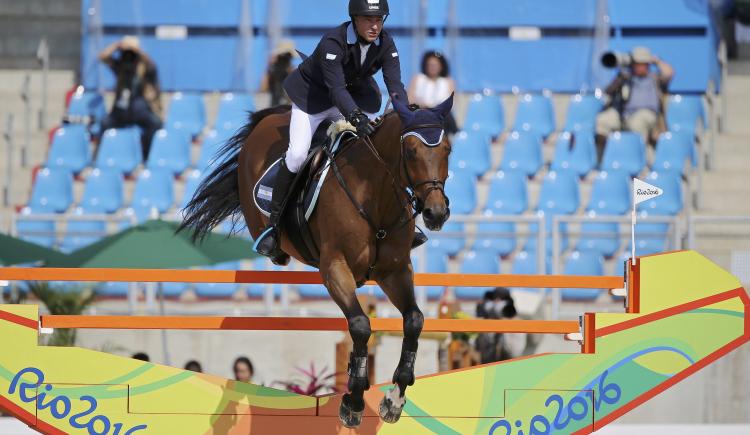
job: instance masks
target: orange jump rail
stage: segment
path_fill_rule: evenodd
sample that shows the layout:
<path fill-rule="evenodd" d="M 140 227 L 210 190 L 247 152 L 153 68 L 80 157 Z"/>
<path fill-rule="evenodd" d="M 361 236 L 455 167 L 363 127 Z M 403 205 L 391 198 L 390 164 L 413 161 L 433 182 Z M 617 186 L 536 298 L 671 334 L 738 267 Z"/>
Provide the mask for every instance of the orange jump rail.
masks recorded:
<path fill-rule="evenodd" d="M 73 315 L 41 315 L 40 320 L 41 328 L 74 329 L 119 329 L 144 330 L 159 329 L 182 330 L 241 330 L 310 331 L 348 331 L 347 320 L 343 318 L 271 317 L 227 317 L 185 316 L 95 316 Z M 581 330 L 578 321 L 511 320 L 461 319 L 425 319 L 423 332 L 493 332 L 516 333 L 565 334 L 576 333 Z M 393 332 L 402 332 L 402 318 L 371 318 L 370 322 L 372 331 Z"/>
<path fill-rule="evenodd" d="M 201 270 L 131 269 L 81 268 L 0 268 L 0 280 L 47 281 L 152 282 L 207 283 L 250 283 L 273 284 L 323 284 L 319 272 Z M 510 287 L 531 288 L 575 288 L 612 289 L 624 288 L 623 277 L 615 276 L 524 275 L 480 274 L 439 274 L 417 273 L 414 281 L 416 286 Z"/>

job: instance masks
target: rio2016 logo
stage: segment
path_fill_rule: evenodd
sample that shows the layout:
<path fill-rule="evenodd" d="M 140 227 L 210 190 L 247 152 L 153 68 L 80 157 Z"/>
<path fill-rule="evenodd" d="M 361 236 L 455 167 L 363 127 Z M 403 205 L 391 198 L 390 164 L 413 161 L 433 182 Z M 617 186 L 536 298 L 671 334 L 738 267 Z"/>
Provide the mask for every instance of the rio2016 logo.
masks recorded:
<path fill-rule="evenodd" d="M 584 420 L 589 414 L 589 403 L 585 394 L 579 393 L 572 398 L 567 404 L 559 394 L 553 394 L 546 399 L 544 405 L 546 409 L 556 405 L 558 409 L 552 422 L 543 415 L 535 415 L 530 421 L 526 432 L 520 429 L 525 426 L 523 421 L 517 420 L 515 425 L 518 430 L 517 435 L 545 435 L 566 429 L 571 422 Z M 602 402 L 612 405 L 618 402 L 622 395 L 622 388 L 615 383 L 605 384 L 605 380 L 609 372 L 605 370 L 599 378 L 598 387 L 599 394 L 595 397 L 594 406 L 595 410 L 599 412 Z M 514 428 L 508 420 L 500 420 L 493 424 L 489 431 L 489 435 L 513 435 Z M 504 433 L 498 429 L 505 429 Z"/>
<path fill-rule="evenodd" d="M 73 403 L 71 398 L 65 395 L 59 394 L 46 401 L 48 395 L 53 389 L 52 384 L 47 384 L 42 388 L 47 392 L 41 392 L 37 395 L 33 395 L 44 382 L 44 375 L 42 371 L 33 367 L 28 367 L 18 372 L 11 381 L 8 393 L 13 395 L 17 391 L 20 398 L 24 403 L 36 402 L 38 410 L 48 410 L 55 419 L 62 420 L 67 419 L 70 425 L 77 429 L 86 429 L 90 435 L 129 435 L 146 429 L 147 425 L 138 425 L 129 429 L 124 429 L 122 422 L 113 424 L 107 416 L 101 415 L 91 415 L 96 412 L 98 405 L 97 401 L 94 397 L 87 395 L 79 396 L 77 400 L 88 404 L 88 408 L 84 411 L 71 415 Z M 37 380 L 30 382 L 20 379 L 24 375 L 34 375 Z"/>

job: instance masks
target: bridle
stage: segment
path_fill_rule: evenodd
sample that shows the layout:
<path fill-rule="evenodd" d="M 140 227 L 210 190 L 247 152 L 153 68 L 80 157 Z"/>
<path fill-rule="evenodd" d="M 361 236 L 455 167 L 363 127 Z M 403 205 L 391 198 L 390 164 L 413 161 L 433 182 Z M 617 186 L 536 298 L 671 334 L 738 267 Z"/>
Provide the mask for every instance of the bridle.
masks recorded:
<path fill-rule="evenodd" d="M 410 174 L 404 153 L 404 142 L 406 137 L 411 136 L 416 137 L 424 145 L 430 147 L 435 147 L 442 143 L 445 134 L 443 125 L 435 123 L 430 124 L 419 124 L 410 126 L 402 131 L 400 140 L 401 154 L 400 158 L 402 162 L 403 170 L 406 177 L 409 189 L 411 189 L 410 200 L 412 203 L 415 211 L 419 214 L 424 210 L 424 203 L 431 193 L 435 190 L 439 191 L 442 195 L 446 203 L 448 216 L 450 213 L 450 202 L 445 192 L 445 183 L 437 179 L 426 180 L 414 183 Z M 417 131 L 424 129 L 440 129 L 441 133 L 436 143 L 430 143 Z M 418 189 L 424 185 L 428 186 L 423 198 L 419 198 Z"/>

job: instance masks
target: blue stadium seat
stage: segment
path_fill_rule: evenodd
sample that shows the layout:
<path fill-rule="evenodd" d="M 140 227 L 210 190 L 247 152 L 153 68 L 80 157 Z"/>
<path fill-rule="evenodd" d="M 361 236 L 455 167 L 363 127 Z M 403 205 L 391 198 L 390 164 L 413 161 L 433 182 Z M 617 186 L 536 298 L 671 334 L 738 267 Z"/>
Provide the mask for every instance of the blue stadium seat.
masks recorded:
<path fill-rule="evenodd" d="M 534 275 L 538 274 L 538 261 L 536 251 L 532 251 L 522 250 L 515 255 L 512 262 L 511 273 L 515 275 Z M 514 289 L 525 291 L 534 292 L 538 292 L 539 288 L 516 288 Z M 548 271 L 549 267 L 547 267 Z"/>
<path fill-rule="evenodd" d="M 62 252 L 69 253 L 82 248 L 98 241 L 106 235 L 107 225 L 106 221 L 97 219 L 88 220 L 68 219 L 66 227 L 66 232 L 62 241 L 60 248 Z M 77 217 L 85 217 L 86 215 L 99 214 L 98 209 L 88 210 L 82 207 L 77 207 L 72 214 Z"/>
<path fill-rule="evenodd" d="M 195 192 L 199 186 L 203 179 L 203 174 L 201 171 L 196 169 L 191 171 L 185 178 L 185 182 L 184 186 L 182 199 L 179 204 L 179 208 L 180 210 L 184 209 L 192 198 Z"/>
<path fill-rule="evenodd" d="M 494 255 L 507 256 L 516 248 L 516 225 L 512 222 L 481 222 L 477 224 L 477 230 L 475 242 L 473 246 L 473 250 L 481 250 L 494 253 Z M 483 215 L 489 217 L 493 216 L 492 211 L 488 210 Z"/>
<path fill-rule="evenodd" d="M 201 298 L 220 299 L 224 299 L 231 298 L 239 288 L 239 285 L 234 283 L 196 283 L 194 288 L 197 296 Z M 239 264 L 236 262 L 228 262 L 224 263 L 220 263 L 206 269 L 221 270 L 235 270 L 239 269 Z"/>
<path fill-rule="evenodd" d="M 216 162 L 213 161 L 217 157 L 217 153 L 222 147 L 230 136 L 226 130 L 223 131 L 211 130 L 204 137 L 201 145 L 199 159 L 195 166 L 195 167 L 203 172 L 209 172 L 216 166 Z"/>
<path fill-rule="evenodd" d="M 555 131 L 555 117 L 551 99 L 547 96 L 539 94 L 524 94 L 520 96 L 513 128 L 514 131 L 522 131 L 535 133 L 545 138 Z"/>
<path fill-rule="evenodd" d="M 449 175 L 446 181 L 445 192 L 450 200 L 450 204 L 451 212 L 455 214 L 471 214 L 477 205 L 476 192 L 476 182 L 472 173 L 468 173 L 464 171 L 449 171 Z"/>
<path fill-rule="evenodd" d="M 644 222 L 644 220 L 650 216 L 649 211 L 638 211 L 638 218 L 641 220 L 635 225 L 636 248 L 636 255 L 650 255 L 656 253 L 667 251 L 669 245 L 668 241 L 670 225 L 668 223 L 654 222 Z M 631 250 L 629 245 L 628 250 Z"/>
<path fill-rule="evenodd" d="M 698 127 L 698 121 L 702 122 L 705 129 L 708 125 L 708 117 L 703 104 L 703 97 L 699 95 L 683 95 L 677 94 L 669 97 L 666 109 L 666 116 L 667 126 L 670 131 L 684 131 L 695 134 Z"/>
<path fill-rule="evenodd" d="M 501 165 L 501 169 L 505 171 L 521 171 L 529 177 L 533 177 L 538 172 L 542 165 L 542 139 L 538 134 L 529 132 L 523 132 L 513 131 L 508 136 L 504 145 L 504 151 Z"/>
<path fill-rule="evenodd" d="M 564 130 L 572 132 L 593 132 L 595 128 L 596 118 L 597 114 L 601 111 L 603 104 L 601 98 L 592 94 L 577 94 L 570 97 Z"/>
<path fill-rule="evenodd" d="M 583 130 L 572 133 L 567 131 L 560 134 L 557 139 L 555 146 L 555 151 L 551 167 L 553 171 L 572 170 L 580 176 L 584 177 L 595 167 L 596 161 L 596 154 L 594 137 L 592 132 L 586 130 Z"/>
<path fill-rule="evenodd" d="M 574 213 L 578 210 L 580 202 L 577 175 L 570 171 L 561 171 L 563 172 L 550 171 L 545 177 L 542 182 L 537 209 L 537 212 L 545 217 L 545 229 L 547 233 L 547 240 L 546 244 L 547 252 L 551 253 L 553 249 L 552 243 L 553 219 L 554 215 L 570 215 Z M 568 242 L 567 233 L 567 224 L 562 222 L 559 226 L 561 234 L 560 247 L 563 250 L 567 249 Z M 537 241 L 534 235 L 538 230 L 535 224 L 530 225 L 530 241 Z"/>
<path fill-rule="evenodd" d="M 573 251 L 565 262 L 563 274 L 567 275 L 600 276 L 604 274 L 604 260 L 599 254 L 592 252 L 587 252 Z M 563 300 L 574 301 L 592 301 L 598 298 L 602 293 L 602 289 L 561 289 Z"/>
<path fill-rule="evenodd" d="M 162 293 L 165 299 L 179 299 L 190 287 L 190 285 L 186 283 L 169 282 L 165 282 L 160 284 Z"/>
<path fill-rule="evenodd" d="M 97 152 L 96 161 L 96 166 L 100 168 L 115 168 L 124 174 L 130 174 L 143 160 L 142 151 L 140 141 L 140 131 L 136 128 L 125 128 L 123 129 L 108 129 L 103 135 Z"/>
<path fill-rule="evenodd" d="M 101 121 L 106 117 L 106 112 L 105 103 L 103 97 L 95 91 L 86 91 L 80 86 L 72 96 L 69 105 L 67 109 L 66 118 L 71 124 L 76 124 L 91 125 L 92 133 L 98 135 Z"/>
<path fill-rule="evenodd" d="M 252 95 L 248 94 L 234 93 L 230 92 L 222 95 L 219 105 L 217 117 L 213 128 L 226 130 L 232 133 L 242 126 L 249 122 L 249 113 L 255 110 L 255 103 Z"/>
<path fill-rule="evenodd" d="M 466 171 L 471 173 L 476 177 L 480 177 L 490 169 L 491 162 L 490 147 L 490 143 L 488 137 L 480 132 L 470 132 L 462 131 L 455 135 L 453 139 L 452 148 L 449 164 L 450 169 L 456 171 Z"/>
<path fill-rule="evenodd" d="M 438 250 L 450 256 L 455 256 L 465 247 L 466 241 L 464 237 L 456 237 L 465 232 L 463 223 L 448 220 L 444 225 L 440 232 L 429 232 L 428 235 L 429 239 L 427 247 L 428 250 Z M 455 233 L 452 235 L 448 233 Z"/>
<path fill-rule="evenodd" d="M 502 100 L 499 95 L 491 95 L 475 94 L 470 100 L 464 124 L 466 130 L 483 132 L 492 137 L 500 135 L 505 128 L 505 118 Z"/>
<path fill-rule="evenodd" d="M 581 236 L 575 248 L 580 251 L 593 251 L 607 258 L 612 258 L 616 253 L 620 246 L 620 237 L 619 224 L 611 222 L 585 222 L 581 224 Z M 590 211 L 586 214 L 592 218 L 597 216 L 596 211 Z"/>
<path fill-rule="evenodd" d="M 415 273 L 447 273 L 448 269 L 448 256 L 443 250 L 429 248 L 425 250 L 424 266 L 421 261 L 423 259 L 413 252 L 411 258 L 413 269 Z M 437 299 L 441 297 L 444 287 L 440 286 L 426 286 L 426 292 L 428 299 Z"/>
<path fill-rule="evenodd" d="M 626 213 L 631 207 L 631 197 L 630 176 L 622 171 L 601 171 L 593 181 L 591 194 L 587 209 L 595 211 L 599 214 L 610 215 L 621 215 Z"/>
<path fill-rule="evenodd" d="M 614 132 L 608 137 L 606 146 L 603 157 L 602 166 L 602 170 L 623 170 L 627 172 L 632 176 L 636 176 L 645 167 L 646 161 L 646 157 L 645 144 L 639 134 L 632 132 Z"/>
<path fill-rule="evenodd" d="M 171 172 L 164 170 L 152 169 L 154 170 L 144 170 L 140 175 L 136 181 L 131 208 L 140 222 L 150 219 L 152 207 L 160 213 L 164 213 L 171 207 L 174 202 L 173 185 L 173 178 Z"/>
<path fill-rule="evenodd" d="M 166 169 L 177 175 L 181 174 L 190 164 L 190 138 L 181 131 L 171 131 L 162 129 L 157 131 L 153 138 L 146 166 L 149 169 Z"/>
<path fill-rule="evenodd" d="M 61 127 L 55 132 L 46 162 L 46 167 L 59 167 L 66 168 L 76 174 L 80 172 L 91 162 L 91 153 L 89 143 L 89 135 L 83 125 L 68 124 Z"/>
<path fill-rule="evenodd" d="M 498 171 L 492 178 L 489 187 L 486 209 L 496 214 L 516 215 L 521 214 L 528 209 L 528 190 L 527 186 L 528 182 L 524 174 L 518 171 Z"/>
<path fill-rule="evenodd" d="M 96 292 L 98 296 L 113 298 L 124 298 L 128 296 L 129 288 L 131 283 L 125 282 L 103 282 L 96 286 Z"/>
<path fill-rule="evenodd" d="M 124 181 L 121 173 L 117 170 L 104 168 L 105 169 L 95 168 L 88 176 L 85 183 L 83 197 L 79 205 L 88 211 L 100 213 L 114 213 L 123 206 L 123 195 Z"/>
<path fill-rule="evenodd" d="M 683 208 L 683 196 L 681 178 L 679 174 L 668 172 L 657 172 L 653 171 L 647 176 L 645 181 L 664 190 L 662 195 L 637 205 L 637 211 L 647 210 L 651 215 L 677 215 Z"/>
<path fill-rule="evenodd" d="M 73 176 L 69 169 L 65 168 L 44 168 L 37 172 L 35 181 L 32 190 L 32 194 L 28 204 L 35 209 L 50 212 L 62 213 L 68 209 L 73 200 Z"/>
<path fill-rule="evenodd" d="M 659 136 L 656 146 L 656 150 L 653 167 L 654 170 L 662 172 L 674 172 L 681 175 L 685 174 L 685 164 L 686 160 L 692 160 L 694 152 L 692 150 L 694 147 L 693 140 L 690 135 L 665 132 Z"/>
<path fill-rule="evenodd" d="M 177 92 L 171 98 L 167 116 L 166 126 L 170 129 L 181 130 L 193 137 L 198 136 L 202 131 L 206 121 L 204 101 L 202 95 L 198 93 L 189 93 Z"/>
<path fill-rule="evenodd" d="M 16 227 L 16 231 L 19 237 L 33 243 L 52 248 L 56 244 L 55 229 L 55 225 L 54 221 L 45 221 L 24 219 L 24 217 L 31 217 L 42 214 L 48 214 L 52 211 L 41 207 L 27 206 L 21 210 L 17 218 Z"/>
<path fill-rule="evenodd" d="M 470 251 L 465 253 L 460 269 L 460 273 L 473 274 L 500 274 L 500 258 L 492 252 L 480 251 Z M 489 287 L 457 287 L 454 289 L 456 297 L 463 299 L 481 299 L 486 291 L 490 289 Z"/>

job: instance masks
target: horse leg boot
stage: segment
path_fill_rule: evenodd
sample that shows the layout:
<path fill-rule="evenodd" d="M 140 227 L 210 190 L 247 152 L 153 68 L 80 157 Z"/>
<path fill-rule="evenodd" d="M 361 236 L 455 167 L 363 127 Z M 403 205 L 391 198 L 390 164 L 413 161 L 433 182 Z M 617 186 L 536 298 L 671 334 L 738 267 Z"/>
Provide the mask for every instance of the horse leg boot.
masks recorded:
<path fill-rule="evenodd" d="M 413 385 L 415 381 L 415 377 L 414 370 L 418 345 L 418 338 L 421 333 L 424 321 L 423 314 L 416 305 L 415 305 L 403 314 L 404 341 L 403 339 L 401 356 L 392 380 L 395 385 L 391 390 L 386 393 L 379 406 L 379 413 L 382 420 L 387 423 L 396 423 L 399 419 L 404 406 L 406 402 L 405 392 L 407 387 Z"/>
<path fill-rule="evenodd" d="M 360 425 L 365 406 L 364 399 L 364 392 L 370 388 L 367 365 L 368 355 L 367 343 L 371 334 L 369 318 L 363 313 L 348 319 L 349 329 L 353 342 L 353 350 L 350 355 L 348 370 L 348 393 L 344 394 L 340 407 L 339 416 L 343 425 L 349 428 L 353 428 Z"/>
<path fill-rule="evenodd" d="M 289 256 L 280 249 L 281 233 L 279 224 L 285 201 L 288 195 L 289 190 L 297 174 L 291 171 L 287 168 L 284 157 L 279 162 L 279 168 L 274 185 L 270 210 L 269 224 L 259 237 L 254 246 L 254 250 L 258 253 L 271 258 L 274 263 L 278 265 L 286 265 L 289 261 Z"/>

